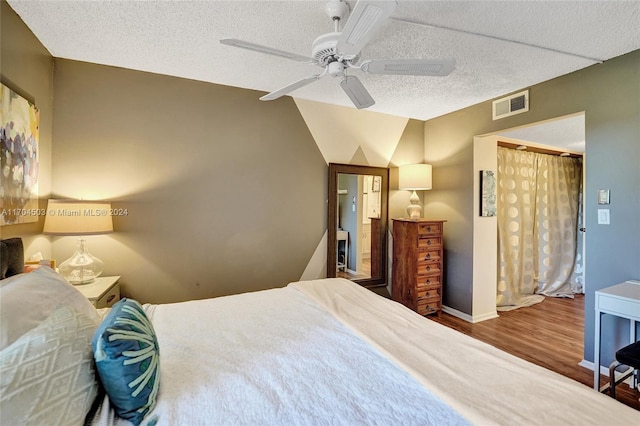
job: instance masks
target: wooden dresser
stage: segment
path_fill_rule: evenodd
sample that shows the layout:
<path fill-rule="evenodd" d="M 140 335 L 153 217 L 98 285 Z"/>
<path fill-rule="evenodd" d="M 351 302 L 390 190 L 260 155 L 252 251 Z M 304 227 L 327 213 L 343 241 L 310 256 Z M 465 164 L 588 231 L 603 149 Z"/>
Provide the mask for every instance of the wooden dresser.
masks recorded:
<path fill-rule="evenodd" d="M 437 220 L 419 219 L 415 220 L 405 219 L 393 219 L 392 298 L 422 315 L 435 313 L 440 315 L 442 304 L 443 267 L 443 230 L 444 220 Z"/>

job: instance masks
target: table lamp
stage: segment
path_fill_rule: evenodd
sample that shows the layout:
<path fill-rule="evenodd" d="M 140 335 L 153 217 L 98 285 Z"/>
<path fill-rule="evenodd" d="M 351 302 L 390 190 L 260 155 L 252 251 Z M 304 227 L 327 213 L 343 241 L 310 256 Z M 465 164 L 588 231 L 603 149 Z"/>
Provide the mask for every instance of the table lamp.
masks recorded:
<path fill-rule="evenodd" d="M 102 272 L 104 268 L 104 264 L 101 260 L 90 254 L 86 246 L 86 236 L 104 234 L 113 232 L 113 224 L 111 214 L 111 203 L 106 201 L 61 200 L 49 199 L 43 233 L 49 235 L 72 236 L 79 236 L 77 249 L 71 257 L 59 265 L 59 273 L 71 283 L 75 285 L 93 282 Z"/>
<path fill-rule="evenodd" d="M 432 189 L 432 166 L 428 164 L 413 164 L 411 165 L 399 166 L 399 190 L 412 190 L 413 192 L 409 200 L 411 204 L 406 209 L 410 219 L 418 219 L 421 217 L 422 209 L 416 190 L 428 190 Z"/>

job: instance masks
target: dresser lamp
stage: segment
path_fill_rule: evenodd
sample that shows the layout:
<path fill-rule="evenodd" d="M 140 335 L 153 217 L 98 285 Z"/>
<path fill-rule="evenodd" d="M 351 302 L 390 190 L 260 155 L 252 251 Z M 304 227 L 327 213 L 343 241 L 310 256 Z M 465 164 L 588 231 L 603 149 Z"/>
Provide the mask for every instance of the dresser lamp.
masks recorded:
<path fill-rule="evenodd" d="M 92 235 L 98 235 L 113 232 L 113 224 L 111 214 L 111 203 L 106 201 L 58 200 L 48 199 L 47 214 L 45 218 L 43 233 L 48 235 L 71 236 L 79 236 L 77 249 L 71 257 L 59 265 L 59 273 L 74 285 L 92 283 L 102 272 L 105 265 L 101 260 L 90 254 L 87 249 L 85 236 Z"/>
<path fill-rule="evenodd" d="M 430 190 L 432 187 L 432 166 L 428 164 L 413 164 L 411 165 L 399 166 L 399 190 L 411 190 L 413 192 L 409 200 L 411 204 L 407 208 L 408 217 L 413 220 L 421 218 L 422 208 L 420 204 L 420 200 L 416 192 L 418 190 Z"/>

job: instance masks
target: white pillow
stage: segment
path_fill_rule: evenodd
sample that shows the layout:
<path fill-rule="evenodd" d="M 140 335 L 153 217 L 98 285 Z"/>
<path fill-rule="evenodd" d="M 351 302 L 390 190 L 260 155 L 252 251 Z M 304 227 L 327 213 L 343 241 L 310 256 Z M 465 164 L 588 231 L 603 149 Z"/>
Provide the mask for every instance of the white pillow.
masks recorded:
<path fill-rule="evenodd" d="M 61 305 L 46 319 L 11 345 L 0 352 L 0 409 L 3 425 L 37 425 L 50 424 L 62 425 L 83 424 L 98 392 L 98 382 L 96 377 L 91 346 L 91 338 L 98 324 L 84 314 L 79 313 L 68 306 Z"/>
<path fill-rule="evenodd" d="M 98 322 L 99 318 L 96 310 L 83 294 L 53 270 L 47 267 L 41 267 L 30 273 L 16 275 L 7 279 L 0 281 L 0 350 L 4 349 L 28 331 L 36 327 L 50 315 L 58 305 L 63 304 L 71 306 L 75 310 L 85 314 L 91 319 Z"/>

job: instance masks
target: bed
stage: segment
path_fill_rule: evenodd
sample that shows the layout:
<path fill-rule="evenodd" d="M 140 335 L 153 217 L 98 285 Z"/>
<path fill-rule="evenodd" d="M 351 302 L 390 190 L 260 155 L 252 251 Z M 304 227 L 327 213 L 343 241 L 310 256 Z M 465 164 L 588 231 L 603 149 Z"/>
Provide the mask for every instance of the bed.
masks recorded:
<path fill-rule="evenodd" d="M 76 289 L 49 268 L 44 267 L 28 274 L 19 274 L 1 281 L 2 352 L 0 424 L 72 424 L 117 425 L 187 425 L 250 424 L 305 425 L 345 424 L 462 425 L 640 424 L 640 413 L 577 382 L 513 356 L 432 321 L 345 279 L 331 279 L 296 282 L 280 288 L 211 299 L 139 307 L 148 323 L 148 342 L 159 350 L 143 356 L 148 366 L 155 365 L 156 378 L 145 383 L 153 400 L 140 417 L 127 420 L 118 416 L 120 401 L 102 388 L 107 386 L 100 369 L 106 351 L 96 339 L 115 311 L 97 312 Z M 62 370 L 55 374 L 45 373 L 46 367 L 25 369 L 25 365 L 38 364 L 31 357 L 55 352 L 48 346 L 57 346 L 60 353 L 50 367 Z M 135 300 L 121 300 L 137 314 Z M 25 383 L 20 382 L 25 370 L 33 373 Z"/>

